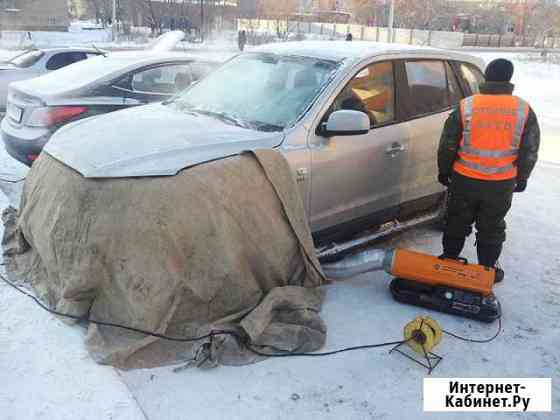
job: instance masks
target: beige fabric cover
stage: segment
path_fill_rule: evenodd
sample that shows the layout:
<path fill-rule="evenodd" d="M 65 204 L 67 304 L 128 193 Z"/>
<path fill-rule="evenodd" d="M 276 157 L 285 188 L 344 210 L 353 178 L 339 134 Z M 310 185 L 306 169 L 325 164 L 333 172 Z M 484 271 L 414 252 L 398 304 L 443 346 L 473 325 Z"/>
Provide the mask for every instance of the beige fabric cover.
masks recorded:
<path fill-rule="evenodd" d="M 318 349 L 325 343 L 326 329 L 318 314 L 321 308 L 323 275 L 316 257 L 301 198 L 287 162 L 281 154 L 272 150 L 261 150 L 196 166 L 171 177 L 124 179 L 87 179 L 46 154 L 40 156 L 27 177 L 19 212 L 10 209 L 3 215 L 6 228 L 3 244 L 11 278 L 28 283 L 40 298 L 53 309 L 95 319 L 181 337 L 201 335 L 213 329 L 234 329 L 249 338 L 264 351 L 309 351 Z M 148 367 L 195 358 L 198 365 L 209 366 L 219 363 L 244 364 L 256 358 L 232 337 L 219 337 L 192 345 L 167 341 L 124 330 L 89 323 L 85 344 L 95 361 L 124 368 Z"/>

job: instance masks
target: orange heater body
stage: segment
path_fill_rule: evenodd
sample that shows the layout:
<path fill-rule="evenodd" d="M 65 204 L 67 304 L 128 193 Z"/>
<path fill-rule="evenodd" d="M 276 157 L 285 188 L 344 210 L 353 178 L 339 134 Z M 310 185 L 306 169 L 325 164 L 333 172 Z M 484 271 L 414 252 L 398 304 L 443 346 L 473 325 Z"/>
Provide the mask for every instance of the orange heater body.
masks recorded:
<path fill-rule="evenodd" d="M 430 255 L 407 250 L 397 249 L 394 251 L 392 263 L 388 271 L 396 277 L 412 280 L 435 286 L 440 285 L 444 285 L 482 294 L 484 296 L 491 295 L 496 275 L 496 270 L 476 264 L 470 264 L 465 260 L 443 259 Z"/>
<path fill-rule="evenodd" d="M 425 307 L 486 322 L 490 322 L 500 317 L 501 313 L 501 307 L 492 290 L 497 274 L 495 269 L 475 264 L 470 264 L 464 259 L 443 259 L 435 256 L 407 250 L 395 249 L 387 253 L 383 264 L 386 271 L 395 277 L 391 283 L 390 290 L 396 301 Z"/>

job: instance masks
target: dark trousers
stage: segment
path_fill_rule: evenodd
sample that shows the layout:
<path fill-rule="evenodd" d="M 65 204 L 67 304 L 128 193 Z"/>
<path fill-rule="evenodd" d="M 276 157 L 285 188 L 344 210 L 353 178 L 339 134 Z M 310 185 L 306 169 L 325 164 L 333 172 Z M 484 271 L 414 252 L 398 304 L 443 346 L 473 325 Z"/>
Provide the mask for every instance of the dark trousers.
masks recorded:
<path fill-rule="evenodd" d="M 497 181 L 484 181 L 470 178 L 454 173 L 449 190 L 448 212 L 445 232 L 443 238 L 443 248 L 446 255 L 452 257 L 458 257 L 463 249 L 466 237 L 471 234 L 473 223 L 476 229 L 478 263 L 490 267 L 494 267 L 502 251 L 502 245 L 506 238 L 506 226 L 505 217 L 511 206 L 515 184 L 515 180 Z"/>

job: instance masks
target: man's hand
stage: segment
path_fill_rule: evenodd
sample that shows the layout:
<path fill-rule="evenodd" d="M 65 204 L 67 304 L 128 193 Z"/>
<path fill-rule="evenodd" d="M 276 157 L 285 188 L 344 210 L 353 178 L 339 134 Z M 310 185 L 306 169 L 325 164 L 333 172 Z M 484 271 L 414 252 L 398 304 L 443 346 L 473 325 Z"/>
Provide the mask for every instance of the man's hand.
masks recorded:
<path fill-rule="evenodd" d="M 514 191 L 517 192 L 524 192 L 527 186 L 527 180 L 517 180 L 516 186 Z"/>
<path fill-rule="evenodd" d="M 439 183 L 446 187 L 448 187 L 451 183 L 451 179 L 450 175 L 446 174 L 440 174 L 439 173 L 438 178 Z"/>

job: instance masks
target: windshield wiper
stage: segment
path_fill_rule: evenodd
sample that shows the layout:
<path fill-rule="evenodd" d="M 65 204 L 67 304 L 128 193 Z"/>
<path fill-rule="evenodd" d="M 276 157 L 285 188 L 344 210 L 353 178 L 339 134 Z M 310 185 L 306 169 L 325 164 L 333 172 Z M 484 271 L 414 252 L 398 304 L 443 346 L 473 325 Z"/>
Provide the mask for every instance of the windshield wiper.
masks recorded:
<path fill-rule="evenodd" d="M 271 132 L 282 131 L 284 127 L 277 125 L 256 121 L 246 121 L 224 112 L 213 111 L 191 107 L 174 101 L 178 109 L 184 112 L 195 114 L 200 114 L 210 116 L 240 127 L 248 129 L 254 129 L 258 131 Z"/>
<path fill-rule="evenodd" d="M 251 121 L 250 123 L 253 127 L 259 131 L 270 132 L 282 131 L 284 127 L 277 125 L 256 121 Z"/>
<path fill-rule="evenodd" d="M 210 111 L 202 109 L 192 108 L 186 108 L 185 110 L 189 112 L 201 114 L 210 116 L 243 128 L 247 128 L 247 124 L 232 116 L 224 112 Z"/>

